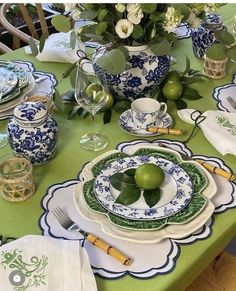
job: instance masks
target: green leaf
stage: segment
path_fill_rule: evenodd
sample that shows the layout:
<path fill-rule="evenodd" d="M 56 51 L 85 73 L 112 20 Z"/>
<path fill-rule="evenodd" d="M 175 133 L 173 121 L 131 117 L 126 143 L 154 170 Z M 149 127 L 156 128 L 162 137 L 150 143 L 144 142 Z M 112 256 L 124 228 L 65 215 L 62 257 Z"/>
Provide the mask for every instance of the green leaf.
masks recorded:
<path fill-rule="evenodd" d="M 188 57 L 186 57 L 186 67 L 184 71 L 181 75 L 181 76 L 185 76 L 188 72 L 189 74 L 190 68 L 191 70 L 190 65 L 190 61 Z"/>
<path fill-rule="evenodd" d="M 135 168 L 131 168 L 131 169 L 126 170 L 124 173 L 129 176 L 132 177 L 134 177 L 136 170 Z"/>
<path fill-rule="evenodd" d="M 62 32 L 66 32 L 70 31 L 71 27 L 70 17 L 69 19 L 68 17 L 61 15 L 57 15 L 53 17 L 52 16 L 51 23 L 55 28 L 57 31 Z"/>
<path fill-rule="evenodd" d="M 110 122 L 111 121 L 112 111 L 113 110 L 110 109 L 106 110 L 103 114 L 103 123 L 106 124 Z"/>
<path fill-rule="evenodd" d="M 69 77 L 71 73 L 77 66 L 77 62 L 73 64 L 72 64 L 63 72 L 62 77 L 64 79 L 68 77 L 68 75 Z"/>
<path fill-rule="evenodd" d="M 129 59 L 129 52 L 127 48 L 123 46 L 121 46 L 117 47 L 118 50 L 122 50 L 120 51 L 124 54 L 126 61 Z"/>
<path fill-rule="evenodd" d="M 73 30 L 70 34 L 70 45 L 72 49 L 74 49 L 76 44 L 77 36 L 75 31 Z"/>
<path fill-rule="evenodd" d="M 176 101 L 175 102 L 176 106 L 178 110 L 184 109 L 187 108 L 187 103 L 184 101 L 180 99 Z"/>
<path fill-rule="evenodd" d="M 160 190 L 161 189 L 157 188 L 153 190 L 144 190 L 143 195 L 146 203 L 150 208 L 154 206 L 160 199 Z"/>
<path fill-rule="evenodd" d="M 226 58 L 226 50 L 225 46 L 221 44 L 216 43 L 214 44 L 206 50 L 206 55 L 209 59 L 216 60 L 222 60 Z"/>
<path fill-rule="evenodd" d="M 61 96 L 59 92 L 57 91 L 59 90 L 55 90 L 54 97 L 54 103 L 57 108 L 61 111 L 64 111 L 64 104 L 63 104 Z"/>
<path fill-rule="evenodd" d="M 97 59 L 97 61 L 96 61 L 98 65 L 99 66 L 111 74 L 116 75 L 116 74 L 120 74 L 125 71 L 126 59 L 124 53 L 119 49 L 113 49 Z"/>
<path fill-rule="evenodd" d="M 43 50 L 45 43 L 46 39 L 46 35 L 44 32 L 40 38 L 39 47 L 39 52 L 41 53 Z"/>
<path fill-rule="evenodd" d="M 178 9 L 183 16 L 182 21 L 184 21 L 188 19 L 190 15 L 191 11 L 188 6 L 189 5 L 183 4 L 177 3 L 179 4 L 175 4 L 172 6 L 176 9 Z"/>
<path fill-rule="evenodd" d="M 162 39 L 157 43 L 150 44 L 150 48 L 153 53 L 157 56 L 169 55 L 168 54 L 170 53 L 171 49 L 171 45 L 166 39 Z"/>
<path fill-rule="evenodd" d="M 100 36 L 101 35 L 105 32 L 103 31 L 106 31 L 107 27 L 107 23 L 108 22 L 104 21 L 99 23 L 96 25 L 95 33 Z"/>
<path fill-rule="evenodd" d="M 38 54 L 38 48 L 36 43 L 34 39 L 31 37 L 29 40 L 30 50 L 31 48 L 32 55 L 37 56 Z"/>
<path fill-rule="evenodd" d="M 185 86 L 198 82 L 202 82 L 204 81 L 202 77 L 182 77 L 181 80 L 181 84 L 185 85 Z"/>
<path fill-rule="evenodd" d="M 139 25 L 134 25 L 134 27 L 133 31 L 131 35 L 134 39 L 138 39 L 141 38 L 142 34 L 143 36 L 143 30 L 141 26 L 142 25 L 137 24 Z"/>
<path fill-rule="evenodd" d="M 189 87 L 188 87 L 186 88 L 185 88 L 183 93 L 182 98 L 185 98 L 191 100 L 197 100 L 203 98 L 198 92 L 197 90 Z"/>
<path fill-rule="evenodd" d="M 236 61 L 236 45 L 235 45 L 229 49 L 228 50 L 226 54 L 228 58 L 234 61 Z"/>
<path fill-rule="evenodd" d="M 128 205 L 133 203 L 137 201 L 140 197 L 140 189 L 133 185 L 127 185 L 121 192 L 115 201 L 115 203 L 118 203 L 124 205 Z"/>
<path fill-rule="evenodd" d="M 97 17 L 98 21 L 103 21 L 106 17 L 108 13 L 108 10 L 104 8 L 100 8 L 98 12 L 98 13 Z"/>
<path fill-rule="evenodd" d="M 214 33 L 216 40 L 223 44 L 227 45 L 231 45 L 235 42 L 234 38 L 232 34 L 225 30 L 216 30 Z"/>
<path fill-rule="evenodd" d="M 141 5 L 140 3 L 143 12 L 146 13 L 150 13 L 155 12 L 157 8 L 157 4 L 151 4 L 147 3 L 147 4 L 142 3 Z"/>
<path fill-rule="evenodd" d="M 110 178 L 110 182 L 111 184 L 116 190 L 121 191 L 128 185 L 135 185 L 135 182 L 133 177 L 123 173 L 114 173 Z"/>
<path fill-rule="evenodd" d="M 81 110 L 81 106 L 77 105 L 76 106 L 75 105 L 71 111 L 70 111 L 68 115 L 68 119 L 72 119 L 77 113 L 80 108 Z"/>
<path fill-rule="evenodd" d="M 99 12 L 93 9 L 88 9 L 90 10 L 83 11 L 80 13 L 80 17 L 81 19 L 92 20 L 96 18 L 98 13 Z"/>

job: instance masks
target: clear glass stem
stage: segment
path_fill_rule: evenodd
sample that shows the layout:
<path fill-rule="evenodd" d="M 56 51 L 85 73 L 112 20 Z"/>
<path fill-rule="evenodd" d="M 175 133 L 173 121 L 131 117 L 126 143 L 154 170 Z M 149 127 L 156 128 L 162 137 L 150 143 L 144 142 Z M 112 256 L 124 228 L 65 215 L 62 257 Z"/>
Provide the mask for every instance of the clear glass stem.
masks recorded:
<path fill-rule="evenodd" d="M 95 140 L 96 137 L 96 133 L 95 118 L 96 112 L 94 112 L 94 109 L 91 113 L 92 127 L 92 133 L 94 137 Z"/>

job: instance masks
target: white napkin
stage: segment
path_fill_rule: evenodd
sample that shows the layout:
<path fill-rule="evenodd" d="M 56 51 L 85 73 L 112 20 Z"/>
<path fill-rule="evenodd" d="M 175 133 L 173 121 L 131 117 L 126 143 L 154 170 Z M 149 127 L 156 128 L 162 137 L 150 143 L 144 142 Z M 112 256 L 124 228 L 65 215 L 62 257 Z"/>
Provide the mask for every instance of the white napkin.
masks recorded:
<path fill-rule="evenodd" d="M 79 241 L 60 240 L 42 236 L 28 235 L 4 245 L 0 249 L 0 290 L 4 291 L 21 290 L 25 290 L 50 291 L 54 290 L 61 291 L 93 291 L 97 290 L 95 279 L 91 269 L 87 253 L 85 249 L 81 247 Z"/>
<path fill-rule="evenodd" d="M 55 62 L 70 63 L 74 63 L 79 60 L 79 55 L 78 57 L 77 52 L 80 48 L 80 50 L 85 51 L 85 46 L 82 42 L 77 39 L 76 44 L 74 49 L 73 50 L 70 46 L 70 35 L 71 31 L 66 33 L 60 32 L 61 33 L 56 33 L 49 35 L 49 36 L 45 42 L 45 44 L 42 52 L 37 55 L 36 57 L 39 61 L 46 62 Z M 25 46 L 25 53 L 28 54 L 32 54 L 31 50 L 29 46 Z"/>
<path fill-rule="evenodd" d="M 222 155 L 231 154 L 236 156 L 236 113 L 232 113 L 220 111 L 209 110 L 203 113 L 202 116 L 207 117 L 203 121 L 199 123 L 199 126 L 202 130 L 205 136 L 208 140 Z M 191 124 L 194 124 L 194 120 L 201 114 L 198 112 L 192 113 L 196 110 L 190 109 L 182 109 L 177 112 L 179 117 L 184 121 Z"/>

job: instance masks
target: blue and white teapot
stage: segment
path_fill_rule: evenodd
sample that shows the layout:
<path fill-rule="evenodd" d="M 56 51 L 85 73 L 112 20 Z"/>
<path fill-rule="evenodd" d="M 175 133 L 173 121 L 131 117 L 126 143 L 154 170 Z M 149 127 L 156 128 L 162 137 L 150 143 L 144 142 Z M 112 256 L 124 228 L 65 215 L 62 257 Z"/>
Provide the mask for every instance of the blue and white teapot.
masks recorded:
<path fill-rule="evenodd" d="M 13 117 L 9 120 L 8 127 L 8 137 L 9 143 L 14 152 L 22 154 L 26 156 L 31 160 L 32 164 L 41 164 L 45 163 L 49 160 L 54 157 L 55 153 L 57 138 L 57 132 L 58 130 L 56 121 L 48 113 L 43 104 L 39 102 L 26 102 L 19 105 L 14 109 Z"/>

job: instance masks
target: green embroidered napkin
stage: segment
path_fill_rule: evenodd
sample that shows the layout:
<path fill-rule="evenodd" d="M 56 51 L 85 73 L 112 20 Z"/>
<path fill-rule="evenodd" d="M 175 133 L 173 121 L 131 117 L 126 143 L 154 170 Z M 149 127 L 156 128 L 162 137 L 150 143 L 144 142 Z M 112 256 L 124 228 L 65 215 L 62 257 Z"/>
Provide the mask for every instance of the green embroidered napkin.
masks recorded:
<path fill-rule="evenodd" d="M 219 151 L 222 155 L 231 154 L 236 156 L 236 113 L 225 112 L 221 111 L 215 111 L 211 110 L 204 112 L 201 116 L 201 113 L 192 109 L 184 109 L 178 111 L 178 116 L 184 121 L 188 123 L 193 124 L 197 123 L 203 132 L 208 141 L 215 147 L 217 151 Z"/>
<path fill-rule="evenodd" d="M 81 247 L 79 241 L 60 240 L 42 236 L 28 235 L 4 245 L 0 249 L 0 282 L 1 290 L 8 291 L 16 290 L 20 291 L 24 291 L 28 290 L 49 291 L 55 290 L 60 291 L 97 291 L 95 279 L 91 269 L 88 257 L 85 249 Z"/>

